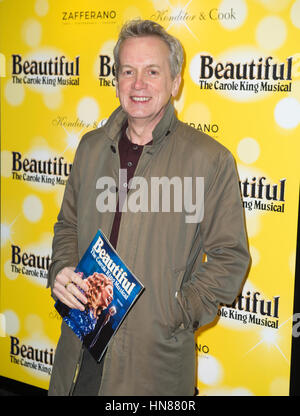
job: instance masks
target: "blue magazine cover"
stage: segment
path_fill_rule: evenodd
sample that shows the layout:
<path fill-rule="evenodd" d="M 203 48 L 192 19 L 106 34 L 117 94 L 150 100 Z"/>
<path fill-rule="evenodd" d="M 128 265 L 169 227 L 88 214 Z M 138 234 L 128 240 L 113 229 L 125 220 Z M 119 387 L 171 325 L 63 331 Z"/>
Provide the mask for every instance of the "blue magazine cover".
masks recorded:
<path fill-rule="evenodd" d="M 144 289 L 143 285 L 131 272 L 118 255 L 101 230 L 98 230 L 90 245 L 77 266 L 75 272 L 80 273 L 83 279 L 86 279 L 90 290 L 84 294 L 88 298 L 88 302 L 84 311 L 70 308 L 58 300 L 55 304 L 55 307 L 63 319 L 79 338 L 97 361 L 100 361 L 107 347 L 109 342 L 120 325 L 127 313 Z M 101 307 L 99 307 L 99 299 L 101 299 Z"/>

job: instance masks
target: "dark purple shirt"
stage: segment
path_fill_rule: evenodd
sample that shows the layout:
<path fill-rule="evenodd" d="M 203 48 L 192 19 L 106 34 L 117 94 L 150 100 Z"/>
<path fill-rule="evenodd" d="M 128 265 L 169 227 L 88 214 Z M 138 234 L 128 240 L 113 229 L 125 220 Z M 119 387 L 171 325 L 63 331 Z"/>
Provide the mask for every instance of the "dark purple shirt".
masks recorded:
<path fill-rule="evenodd" d="M 118 185 L 124 189 L 128 192 L 128 184 L 130 180 L 134 175 L 138 162 L 143 150 L 144 145 L 138 145 L 131 142 L 128 138 L 126 132 L 127 124 L 126 122 L 122 129 L 121 138 L 120 138 L 118 147 L 119 149 L 120 165 L 120 169 L 127 169 L 127 175 L 124 175 L 124 179 L 128 180 L 124 182 Z M 110 243 L 116 248 L 121 218 L 122 212 L 119 206 L 119 200 L 118 202 L 110 237 Z M 121 192 L 121 189 L 118 189 L 119 193 Z M 147 144 L 152 144 L 152 141 L 149 143 Z"/>

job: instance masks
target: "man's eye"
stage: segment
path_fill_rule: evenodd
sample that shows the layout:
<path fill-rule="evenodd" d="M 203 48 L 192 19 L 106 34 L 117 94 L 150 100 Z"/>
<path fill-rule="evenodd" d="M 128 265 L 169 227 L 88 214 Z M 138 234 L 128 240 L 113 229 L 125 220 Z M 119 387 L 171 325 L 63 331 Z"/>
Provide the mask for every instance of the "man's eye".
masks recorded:
<path fill-rule="evenodd" d="M 124 70 L 123 73 L 123 75 L 127 76 L 132 75 L 133 71 L 131 70 Z"/>

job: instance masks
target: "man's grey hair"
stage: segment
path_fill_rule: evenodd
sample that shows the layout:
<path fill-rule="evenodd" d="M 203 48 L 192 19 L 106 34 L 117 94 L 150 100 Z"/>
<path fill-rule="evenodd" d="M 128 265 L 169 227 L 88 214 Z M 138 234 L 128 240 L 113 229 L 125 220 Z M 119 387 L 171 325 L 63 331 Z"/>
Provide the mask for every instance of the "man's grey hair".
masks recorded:
<path fill-rule="evenodd" d="M 164 41 L 167 45 L 170 51 L 169 59 L 171 75 L 173 80 L 179 73 L 181 73 L 183 61 L 183 49 L 181 44 L 179 40 L 167 33 L 163 27 L 157 23 L 150 20 L 146 20 L 136 19 L 125 23 L 120 32 L 118 40 L 114 48 L 114 60 L 115 62 L 116 76 L 118 80 L 118 73 L 119 75 L 120 65 L 119 54 L 121 45 L 126 39 L 134 37 L 157 36 Z"/>

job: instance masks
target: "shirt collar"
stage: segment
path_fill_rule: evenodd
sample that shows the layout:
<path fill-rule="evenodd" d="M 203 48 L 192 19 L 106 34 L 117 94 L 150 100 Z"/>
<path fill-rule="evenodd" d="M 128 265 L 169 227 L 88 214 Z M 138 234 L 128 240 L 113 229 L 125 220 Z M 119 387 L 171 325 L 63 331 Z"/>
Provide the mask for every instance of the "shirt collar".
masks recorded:
<path fill-rule="evenodd" d="M 148 146 L 155 146 L 161 143 L 167 135 L 169 135 L 175 128 L 178 122 L 178 120 L 175 114 L 175 110 L 171 100 L 169 100 L 162 118 L 159 122 L 154 129 L 152 133 L 153 140 L 151 145 L 149 143 L 145 145 Z M 119 140 L 122 129 L 127 121 L 127 115 L 124 111 L 120 105 L 111 115 L 108 120 L 104 127 L 106 133 L 109 138 L 115 142 Z"/>

